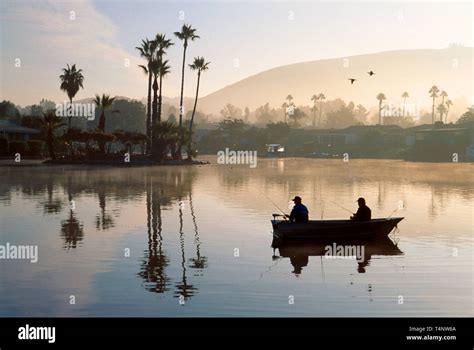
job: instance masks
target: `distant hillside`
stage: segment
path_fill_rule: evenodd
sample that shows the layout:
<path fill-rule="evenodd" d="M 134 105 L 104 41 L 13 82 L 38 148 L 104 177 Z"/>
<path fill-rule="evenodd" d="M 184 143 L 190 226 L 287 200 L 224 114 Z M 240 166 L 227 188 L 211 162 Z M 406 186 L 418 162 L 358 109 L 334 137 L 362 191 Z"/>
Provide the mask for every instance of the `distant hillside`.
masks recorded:
<path fill-rule="evenodd" d="M 473 48 L 461 47 L 452 47 L 445 49 L 427 49 L 392 51 L 341 58 L 329 59 L 293 64 L 274 68 L 244 79 L 201 98 L 198 104 L 198 109 L 204 112 L 218 114 L 225 104 L 230 103 L 243 109 L 247 106 L 252 110 L 268 102 L 274 107 L 280 107 L 288 94 L 293 95 L 296 105 L 309 105 L 311 96 L 321 92 L 325 94 L 327 99 L 341 98 L 347 101 L 353 101 L 369 107 L 377 105 L 376 95 L 381 92 L 385 94 L 389 103 L 400 104 L 402 100 L 401 95 L 406 90 L 410 95 L 409 102 L 416 103 L 423 108 L 430 109 L 431 101 L 427 92 L 433 84 L 443 90 L 447 91 L 451 100 L 463 101 L 452 107 L 453 112 L 463 109 L 472 102 L 473 90 L 472 84 L 473 70 Z M 359 80 L 351 85 L 347 78 L 355 78 Z M 366 73 L 372 69 L 376 74 L 371 77 Z"/>

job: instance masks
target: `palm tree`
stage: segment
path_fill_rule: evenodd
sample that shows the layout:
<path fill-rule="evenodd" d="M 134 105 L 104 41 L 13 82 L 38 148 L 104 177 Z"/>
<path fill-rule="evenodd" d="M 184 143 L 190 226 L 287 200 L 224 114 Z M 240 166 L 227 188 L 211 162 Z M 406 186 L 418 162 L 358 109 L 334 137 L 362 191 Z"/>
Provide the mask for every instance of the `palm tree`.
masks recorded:
<path fill-rule="evenodd" d="M 376 98 L 379 102 L 379 125 L 382 125 L 381 120 L 382 103 L 386 98 L 386 97 L 383 93 L 379 93 Z"/>
<path fill-rule="evenodd" d="M 150 120 L 151 126 L 150 124 L 151 132 L 150 142 L 151 148 L 153 143 L 153 132 L 156 121 L 157 112 L 158 108 L 158 90 L 159 86 L 158 82 L 159 70 L 160 63 L 155 57 L 151 62 L 149 66 L 149 70 L 152 75 L 152 89 L 153 93 L 152 93 L 151 116 Z"/>
<path fill-rule="evenodd" d="M 105 115 L 105 111 L 111 107 L 116 97 L 112 98 L 108 95 L 103 94 L 101 98 L 100 95 L 96 94 L 94 99 L 93 101 L 96 105 L 97 107 L 101 109 L 101 112 L 98 125 L 98 129 L 103 132 L 105 132 L 105 124 L 106 120 Z"/>
<path fill-rule="evenodd" d="M 63 73 L 59 77 L 61 81 L 60 89 L 66 92 L 68 96 L 70 104 L 71 104 L 70 108 L 72 108 L 72 100 L 78 92 L 80 88 L 83 88 L 84 77 L 82 73 L 82 69 L 76 69 L 76 65 L 69 66 L 67 63 L 67 67 L 62 69 Z M 68 115 L 68 129 L 72 128 L 71 127 L 71 118 L 73 117 Z"/>
<path fill-rule="evenodd" d="M 443 90 L 442 92 L 441 90 L 440 97 L 442 97 L 442 101 L 441 104 L 444 105 L 445 98 L 449 97 L 448 96 L 447 92 Z M 446 108 L 444 108 L 443 111 L 443 113 L 440 113 L 440 121 L 443 121 L 443 115 L 446 110 Z M 439 106 L 438 107 L 439 109 Z M 438 111 L 439 113 L 439 110 Z"/>
<path fill-rule="evenodd" d="M 101 112 L 99 120 L 98 129 L 103 133 L 105 133 L 105 110 L 110 108 L 114 102 L 115 98 L 110 98 L 110 96 L 108 95 L 103 94 L 101 98 L 98 94 L 95 96 L 94 103 L 95 103 L 97 107 L 101 109 Z M 100 140 L 99 145 L 100 151 L 101 153 L 105 153 L 105 142 Z"/>
<path fill-rule="evenodd" d="M 192 113 L 189 128 L 189 136 L 188 155 L 188 159 L 191 159 L 192 131 L 195 113 L 197 105 L 199 90 L 201 72 L 208 70 L 210 62 L 205 61 L 204 57 L 195 57 L 193 63 L 188 66 L 193 70 L 197 71 L 197 82 L 195 99 Z"/>
<path fill-rule="evenodd" d="M 163 55 L 167 53 L 164 51 L 170 47 L 170 46 L 174 45 L 170 39 L 166 39 L 166 34 L 157 34 L 155 38 L 155 42 L 157 46 L 157 59 L 162 62 Z M 157 115 L 156 117 L 158 122 L 161 122 L 162 100 L 162 80 L 165 75 L 169 73 L 169 67 L 164 64 L 163 68 L 160 69 L 159 76 L 159 85 L 158 108 Z"/>
<path fill-rule="evenodd" d="M 152 73 L 150 68 L 153 60 L 157 45 L 155 41 L 151 41 L 147 38 L 142 41 L 141 46 L 135 48 L 140 52 L 140 56 L 145 58 L 147 62 L 146 65 L 139 65 L 143 70 L 148 76 L 147 106 L 146 124 L 146 128 L 145 132 L 149 141 L 147 143 L 147 152 L 150 152 L 151 148 L 151 100 L 152 78 Z"/>
<path fill-rule="evenodd" d="M 62 118 L 56 115 L 55 111 L 49 111 L 44 113 L 43 118 L 41 121 L 42 126 L 46 129 L 46 142 L 48 149 L 49 154 L 52 160 L 56 160 L 56 156 L 54 146 L 55 140 L 54 131 L 59 128 L 63 126 Z"/>
<path fill-rule="evenodd" d="M 291 94 L 288 94 L 286 98 L 286 101 L 287 99 L 288 103 L 285 102 L 282 106 L 282 107 L 285 106 L 284 108 L 285 110 L 285 123 L 286 123 L 288 115 L 288 108 L 294 106 L 294 103 L 292 102 L 293 98 Z"/>
<path fill-rule="evenodd" d="M 159 85 L 158 106 L 158 107 L 155 124 L 156 124 L 156 121 L 161 122 L 162 100 L 162 85 L 163 87 L 162 81 L 165 76 L 170 73 L 170 67 L 168 64 L 168 60 L 164 60 L 160 57 L 158 61 L 158 67 Z"/>
<path fill-rule="evenodd" d="M 449 96 L 448 95 L 447 92 L 443 90 L 443 92 L 442 90 L 439 96 L 442 97 L 442 102 L 440 103 L 444 104 L 445 98 Z"/>
<path fill-rule="evenodd" d="M 404 98 L 403 107 L 403 117 L 405 117 L 406 107 L 406 100 L 409 96 L 408 92 L 404 92 L 402 95 L 403 100 Z"/>
<path fill-rule="evenodd" d="M 441 123 L 442 121 L 442 117 L 446 111 L 446 107 L 445 104 L 441 103 L 442 104 L 439 104 L 437 108 L 437 111 L 440 115 L 441 120 L 440 118 Z"/>
<path fill-rule="evenodd" d="M 429 91 L 431 97 L 433 102 L 432 103 L 432 124 L 434 124 L 435 105 L 435 101 L 438 96 L 439 89 L 438 88 L 436 85 L 433 85 Z"/>
<path fill-rule="evenodd" d="M 158 80 L 158 76 L 160 79 L 170 72 L 170 68 L 167 60 L 164 61 L 160 59 L 154 59 L 151 63 L 150 67 L 153 77 L 153 83 L 152 87 L 153 91 L 152 107 L 151 126 L 151 153 L 156 156 L 156 151 L 155 146 L 158 146 L 157 141 L 158 143 L 157 133 L 156 135 L 157 130 L 156 125 L 161 122 L 157 122 L 159 113 L 158 110 L 159 102 L 158 91 L 159 87 Z"/>
<path fill-rule="evenodd" d="M 324 94 L 322 93 L 321 92 L 318 96 L 320 101 L 319 116 L 318 126 L 320 129 L 321 125 L 321 121 L 323 108 L 323 100 L 327 99 L 326 98 Z"/>
<path fill-rule="evenodd" d="M 154 158 L 159 161 L 162 161 L 166 156 L 169 150 L 173 154 L 177 148 L 176 145 L 179 141 L 179 130 L 177 126 L 173 123 L 169 121 L 162 121 L 157 123 L 153 131 L 153 135 L 155 135 L 155 140 L 154 145 L 152 149 Z"/>
<path fill-rule="evenodd" d="M 287 109 L 289 105 L 285 102 L 284 102 L 281 107 L 283 108 L 284 114 L 284 123 L 288 122 L 287 121 Z"/>
<path fill-rule="evenodd" d="M 311 101 L 313 101 L 313 120 L 312 125 L 314 129 L 315 126 L 316 114 L 317 108 L 316 104 L 319 99 L 319 95 L 314 95 L 311 97 Z"/>
<path fill-rule="evenodd" d="M 159 112 L 158 107 L 159 109 L 159 94 L 158 96 L 159 85 L 158 80 L 162 81 L 162 78 L 170 72 L 170 67 L 168 64 L 168 60 L 163 60 L 160 56 L 151 61 L 150 68 L 151 72 L 153 76 L 153 82 L 152 86 L 153 94 L 152 102 L 152 106 L 151 125 L 153 131 L 157 123 L 162 118 L 158 118 Z M 152 133 L 152 145 L 153 143 L 153 132 Z M 161 88 L 160 93 L 161 95 Z"/>
<path fill-rule="evenodd" d="M 180 104 L 179 119 L 180 136 L 181 136 L 180 142 L 178 144 L 177 152 L 174 158 L 181 159 L 181 150 L 184 131 L 182 123 L 183 123 L 183 114 L 184 110 L 183 103 L 184 81 L 184 77 L 186 58 L 186 52 L 188 44 L 188 41 L 193 41 L 200 37 L 196 34 L 196 30 L 189 25 L 183 24 L 180 32 L 173 32 L 178 38 L 179 40 L 183 41 L 183 58 L 181 76 Z"/>
<path fill-rule="evenodd" d="M 446 107 L 445 122 L 446 125 L 448 117 L 449 110 L 451 105 L 453 105 L 453 103 L 449 98 L 446 102 Z"/>

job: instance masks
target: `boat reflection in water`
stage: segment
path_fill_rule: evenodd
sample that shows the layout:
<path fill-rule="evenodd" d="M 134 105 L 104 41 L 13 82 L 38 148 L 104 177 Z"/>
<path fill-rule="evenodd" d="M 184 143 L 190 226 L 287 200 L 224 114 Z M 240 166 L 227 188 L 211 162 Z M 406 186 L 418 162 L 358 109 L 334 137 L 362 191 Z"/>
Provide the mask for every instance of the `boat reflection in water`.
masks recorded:
<path fill-rule="evenodd" d="M 289 258 L 294 269 L 292 272 L 296 275 L 301 274 L 304 267 L 308 266 L 309 256 L 320 256 L 323 260 L 344 259 L 353 259 L 357 264 L 357 271 L 364 274 L 366 267 L 370 265 L 370 261 L 373 256 L 390 256 L 403 255 L 403 253 L 393 241 L 388 237 L 368 239 L 316 239 L 282 240 L 278 237 L 274 237 L 272 243 L 272 247 L 274 251 L 273 259 L 285 258 Z M 280 255 L 275 255 L 277 250 Z"/>

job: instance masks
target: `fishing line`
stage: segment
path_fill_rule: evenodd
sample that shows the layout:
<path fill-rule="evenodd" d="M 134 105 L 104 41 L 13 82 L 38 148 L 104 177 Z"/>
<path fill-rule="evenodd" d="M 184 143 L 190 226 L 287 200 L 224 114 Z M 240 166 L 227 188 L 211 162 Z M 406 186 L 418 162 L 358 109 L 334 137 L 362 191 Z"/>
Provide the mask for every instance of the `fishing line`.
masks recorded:
<path fill-rule="evenodd" d="M 284 215 L 284 216 L 288 215 L 281 209 L 280 208 L 273 200 L 272 200 L 262 191 L 260 191 L 266 198 L 267 199 Z"/>

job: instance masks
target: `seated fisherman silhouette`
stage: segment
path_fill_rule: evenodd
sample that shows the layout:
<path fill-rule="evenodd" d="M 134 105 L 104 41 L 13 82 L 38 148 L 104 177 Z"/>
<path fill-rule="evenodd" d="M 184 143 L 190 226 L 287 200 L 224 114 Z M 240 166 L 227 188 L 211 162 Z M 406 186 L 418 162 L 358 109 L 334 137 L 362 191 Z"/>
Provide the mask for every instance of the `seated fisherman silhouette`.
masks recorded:
<path fill-rule="evenodd" d="M 304 222 L 308 222 L 309 218 L 309 214 L 308 210 L 306 206 L 302 204 L 302 200 L 300 196 L 296 196 L 292 199 L 295 204 L 290 214 L 291 215 L 285 215 L 289 220 L 290 222 L 299 223 Z"/>
<path fill-rule="evenodd" d="M 365 199 L 361 197 L 357 200 L 359 207 L 357 211 L 357 213 L 350 217 L 351 220 L 356 221 L 370 221 L 371 219 L 371 210 L 366 204 Z"/>

